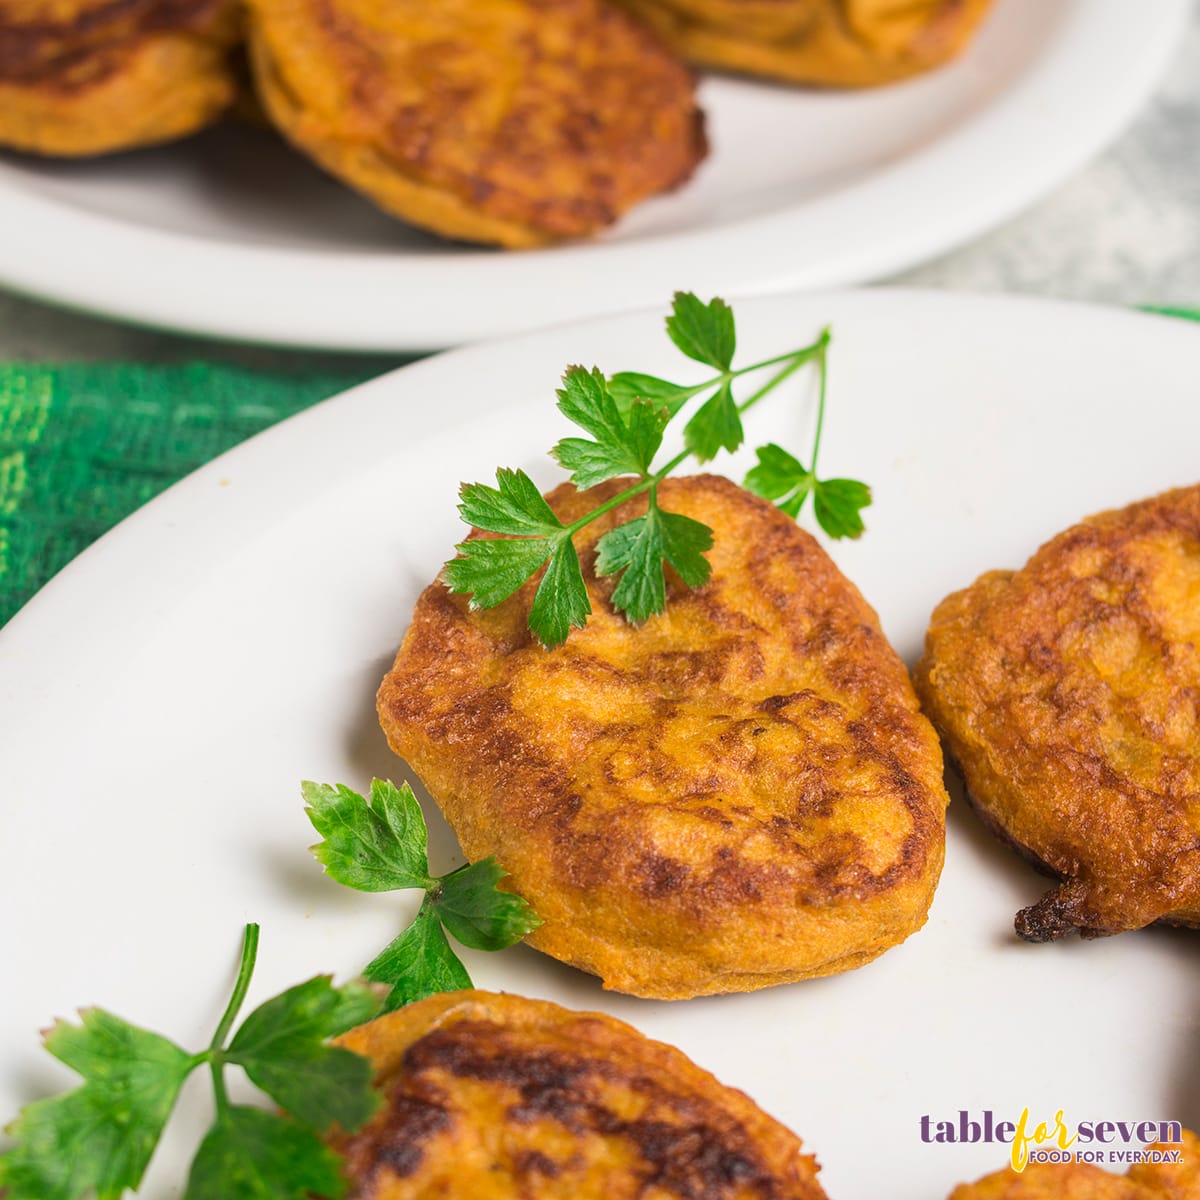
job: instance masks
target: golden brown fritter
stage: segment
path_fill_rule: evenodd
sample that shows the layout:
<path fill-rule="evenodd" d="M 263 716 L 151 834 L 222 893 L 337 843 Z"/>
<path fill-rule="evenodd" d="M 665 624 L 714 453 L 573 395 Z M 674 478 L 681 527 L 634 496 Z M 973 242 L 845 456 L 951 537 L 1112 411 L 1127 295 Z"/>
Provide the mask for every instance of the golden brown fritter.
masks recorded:
<path fill-rule="evenodd" d="M 706 150 L 691 74 L 645 28 L 598 0 L 349 0 L 250 0 L 252 51 L 261 94 L 271 119 L 294 143 L 329 171 L 396 216 L 448 237 L 518 247 L 583 236 L 608 225 L 635 203 L 686 181 Z"/>
<path fill-rule="evenodd" d="M 661 505 L 713 527 L 712 579 L 696 592 L 670 578 L 666 613 L 634 628 L 609 606 L 614 580 L 593 574 L 594 543 L 607 530 L 646 511 L 638 497 L 586 527 L 577 540 L 593 611 L 587 626 L 554 651 L 544 650 L 525 628 L 534 582 L 493 611 L 475 612 L 437 581 L 419 599 L 408 634 L 379 693 L 379 716 L 392 748 L 408 762 L 440 804 L 470 860 L 495 855 L 545 923 L 527 939 L 534 947 L 600 977 L 608 988 L 659 999 L 748 990 L 859 967 L 923 925 L 943 861 L 945 796 L 938 739 L 918 710 L 906 671 L 880 631 L 876 615 L 813 539 L 779 510 L 722 478 L 698 476 L 666 480 Z M 567 483 L 547 497 L 560 519 L 569 522 L 628 484 L 626 479 L 580 493 Z"/>
<path fill-rule="evenodd" d="M 341 1043 L 373 1059 L 385 1105 L 362 1131 L 339 1142 L 351 1183 L 351 1200 L 429 1200 L 461 1197 L 473 1200 L 536 1200 L 544 1196 L 584 1200 L 824 1200 L 814 1159 L 801 1153 L 801 1140 L 754 1105 L 744 1093 L 725 1087 L 674 1048 L 645 1038 L 630 1026 L 602 1014 L 573 1012 L 547 1002 L 473 990 L 433 996 L 350 1032 Z"/>
<path fill-rule="evenodd" d="M 1200 1142 L 1190 1131 L 1184 1130 L 1182 1146 L 1155 1144 L 1147 1149 L 1166 1153 L 1182 1151 L 1182 1162 L 1132 1164 L 1125 1176 L 1115 1175 L 1095 1165 L 1084 1163 L 1052 1164 L 1031 1164 L 1018 1174 L 1008 1167 L 973 1183 L 958 1185 L 948 1200 L 1200 1200 Z"/>
<path fill-rule="evenodd" d="M 173 140 L 196 131 L 217 119 L 234 100 L 237 88 L 229 54 L 239 35 L 238 5 L 232 0 L 0 0 L 0 145 L 52 156 L 86 156 Z"/>
<path fill-rule="evenodd" d="M 819 0 L 617 0 L 625 8 L 646 21 L 687 58 L 696 64 L 798 83 L 840 87 L 863 87 L 890 82 L 931 69 L 953 58 L 964 49 L 990 7 L 993 0 Z"/>
<path fill-rule="evenodd" d="M 963 771 L 969 795 L 986 822 L 1064 883 L 1017 917 L 1017 932 L 1031 941 L 1051 940 L 1074 928 L 1091 935 L 1115 933 L 1161 921 L 1200 925 L 1200 487 L 1194 485 L 1091 518 L 1050 540 L 1018 573 L 994 571 L 939 604 L 915 675 L 918 693 Z"/>

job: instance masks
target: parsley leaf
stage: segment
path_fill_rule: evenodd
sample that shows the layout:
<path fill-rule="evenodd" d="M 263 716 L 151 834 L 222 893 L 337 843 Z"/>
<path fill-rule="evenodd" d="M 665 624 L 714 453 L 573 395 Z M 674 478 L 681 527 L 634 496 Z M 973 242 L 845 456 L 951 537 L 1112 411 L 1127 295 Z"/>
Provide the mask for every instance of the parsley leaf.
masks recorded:
<path fill-rule="evenodd" d="M 371 803 L 347 787 L 303 784 L 308 814 L 315 827 L 328 838 L 312 850 L 336 881 L 363 891 L 421 888 L 425 894 L 416 919 L 363 969 L 366 979 L 389 986 L 388 1011 L 435 993 L 471 987 L 470 977 L 447 940 L 446 929 L 471 949 L 496 950 L 513 944 L 541 923 L 525 901 L 497 887 L 505 872 L 490 858 L 435 879 L 427 876 L 424 820 L 410 786 L 371 781 Z M 421 877 L 394 871 L 391 885 L 383 886 L 387 871 L 363 871 L 353 855 L 356 846 L 368 842 L 373 861 L 420 863 Z M 312 803 L 314 798 L 336 797 L 337 821 L 329 820 L 326 810 Z M 338 842 L 347 830 L 356 832 L 347 850 Z M 370 840 L 356 833 L 369 825 Z M 381 804 L 390 819 L 379 819 Z M 563 545 L 574 556 L 570 542 Z"/>
<path fill-rule="evenodd" d="M 305 781 L 301 786 L 309 820 L 325 840 L 311 848 L 314 855 L 337 882 L 361 891 L 372 892 L 431 886 L 426 855 L 427 830 L 421 808 L 407 784 L 398 789 L 388 781 L 372 780 L 369 802 L 343 785 L 328 786 Z"/>
<path fill-rule="evenodd" d="M 812 486 L 812 475 L 791 453 L 774 443 L 770 443 L 756 450 L 758 464 L 748 472 L 743 482 L 745 489 L 771 501 L 795 519 Z"/>
<path fill-rule="evenodd" d="M 497 488 L 481 484 L 463 484 L 460 490 L 459 513 L 466 523 L 491 532 L 515 535 L 550 534 L 563 527 L 531 479 L 523 470 L 497 469 Z"/>
<path fill-rule="evenodd" d="M 677 347 L 688 357 L 727 372 L 731 366 L 736 347 L 735 323 L 731 308 L 719 297 L 706 304 L 691 292 L 677 292 L 674 297 L 673 311 L 666 323 L 668 335 Z"/>
<path fill-rule="evenodd" d="M 83 1010 L 80 1027 L 58 1021 L 43 1042 L 50 1053 L 84 1077 L 84 1085 L 62 1096 L 37 1101 L 26 1107 L 8 1131 L 18 1141 L 14 1148 L 0 1157 L 0 1190 L 7 1189 L 8 1200 L 71 1200 L 93 1190 L 101 1200 L 120 1196 L 125 1189 L 137 1189 L 181 1088 L 197 1060 L 168 1040 L 127 1023 L 101 1009 Z"/>
<path fill-rule="evenodd" d="M 872 503 L 871 489 L 860 481 L 841 478 L 818 481 L 814 490 L 814 509 L 816 518 L 822 529 L 833 538 L 858 538 L 864 531 L 865 527 L 860 511 Z"/>
<path fill-rule="evenodd" d="M 758 464 L 747 473 L 743 485 L 750 491 L 774 502 L 792 517 L 797 517 L 809 493 L 813 495 L 814 513 L 821 528 L 834 539 L 860 537 L 865 528 L 860 511 L 873 501 L 869 487 L 857 480 L 843 479 L 819 480 L 791 454 L 773 443 L 757 449 Z"/>
<path fill-rule="evenodd" d="M 473 609 L 493 607 L 509 597 L 535 574 L 555 550 L 556 542 L 544 537 L 526 538 L 473 538 L 455 546 L 460 556 L 445 565 L 443 573 L 447 585 L 453 593 L 470 593 L 469 605 Z"/>
<path fill-rule="evenodd" d="M 596 572 L 604 575 L 623 572 L 611 598 L 614 608 L 624 613 L 631 622 L 641 623 L 650 616 L 661 612 L 665 605 L 665 585 L 662 567 L 662 542 L 656 507 L 652 507 L 647 515 L 618 526 L 604 535 L 597 544 Z"/>
<path fill-rule="evenodd" d="M 476 950 L 495 951 L 513 945 L 542 923 L 525 902 L 515 895 L 500 890 L 497 885 L 506 874 L 493 857 L 489 857 L 473 864 L 469 864 L 443 877 L 439 888 L 432 894 L 433 908 L 447 930 L 462 944 Z"/>
<path fill-rule="evenodd" d="M 340 1171 L 340 1160 L 313 1131 L 278 1114 L 251 1107 L 231 1106 L 223 1113 L 205 1137 L 193 1161 L 184 1200 L 309 1200 L 314 1196 L 337 1200 L 345 1195 L 347 1185 Z"/>
<path fill-rule="evenodd" d="M 713 546 L 713 533 L 710 527 L 685 515 L 659 511 L 663 556 L 687 586 L 694 589 L 702 586 L 710 579 L 711 565 L 704 555 Z"/>
<path fill-rule="evenodd" d="M 84 1077 L 84 1084 L 67 1094 L 28 1105 L 9 1129 L 17 1144 L 0 1156 L 0 1192 L 9 1200 L 115 1200 L 140 1184 L 185 1078 L 204 1063 L 212 1072 L 217 1117 L 193 1161 L 185 1200 L 306 1200 L 317 1195 L 332 1199 L 345 1193 L 338 1158 L 317 1136 L 335 1124 L 351 1131 L 361 1126 L 377 1106 L 370 1061 L 347 1050 L 326 1045 L 325 1040 L 378 1014 L 380 1002 L 363 986 L 333 987 L 328 978 L 316 978 L 287 991 L 260 1006 L 225 1045 L 249 986 L 257 950 L 258 926 L 246 926 L 241 963 L 230 1001 L 207 1050 L 191 1055 L 159 1035 L 145 1031 L 99 1009 L 84 1010 L 80 1027 L 58 1022 L 45 1039 L 46 1049 Z M 288 1116 L 230 1105 L 222 1072 L 228 1064 L 238 1063 L 261 1089 L 291 1111 Z"/>
<path fill-rule="evenodd" d="M 666 410 L 668 418 L 673 417 L 692 395 L 696 394 L 696 389 L 672 383 L 654 376 L 633 372 L 619 372 L 608 380 L 609 393 L 621 411 L 626 413 L 635 400 L 642 399 L 649 401 Z"/>
<path fill-rule="evenodd" d="M 372 1073 L 370 1061 L 343 1048 L 328 1046 L 325 1041 L 377 1015 L 380 1005 L 374 994 L 361 987 L 333 988 L 329 977 L 315 977 L 267 1001 L 246 1018 L 225 1053 L 226 1061 L 242 1066 L 254 1084 L 300 1121 L 324 1134 L 335 1123 L 350 1130 L 363 1124 L 377 1108 L 377 1098 L 370 1088 Z"/>
<path fill-rule="evenodd" d="M 369 980 L 389 986 L 390 990 L 384 1010 L 389 1012 L 434 994 L 472 987 L 472 982 L 465 967 L 450 946 L 432 901 L 427 894 L 413 922 L 367 965 L 363 975 Z"/>
<path fill-rule="evenodd" d="M 689 451 L 701 462 L 711 461 L 722 449 L 733 452 L 743 443 L 744 435 L 740 414 L 729 384 L 725 383 L 704 404 L 684 427 L 684 441 Z"/>
<path fill-rule="evenodd" d="M 608 391 L 607 379 L 598 368 L 587 369 L 580 366 L 569 366 L 563 377 L 563 386 L 556 392 L 558 410 L 571 421 L 601 442 L 619 442 L 623 429 L 620 412 Z"/>
<path fill-rule="evenodd" d="M 580 367 L 571 367 L 565 374 L 563 388 L 558 391 L 560 411 L 592 436 L 592 440 L 574 437 L 561 439 L 550 453 L 571 475 L 571 479 L 581 490 L 622 474 L 645 475 L 660 445 L 669 414 L 646 399 L 636 399 L 622 409 L 611 396 L 605 376 L 596 368 L 589 372 Z"/>
<path fill-rule="evenodd" d="M 573 543 L 567 540 L 558 544 L 536 592 L 530 610 L 528 624 L 545 646 L 552 647 L 565 641 L 572 627 L 582 628 L 586 623 L 591 607 L 578 556 Z"/>
<path fill-rule="evenodd" d="M 661 611 L 665 608 L 664 562 L 669 563 L 689 587 L 698 587 L 708 580 L 711 568 L 703 553 L 712 547 L 712 532 L 709 527 L 684 515 L 661 511 L 653 494 L 647 514 L 615 528 L 603 536 L 598 542 L 596 570 L 601 574 L 624 572 L 612 596 L 612 604 L 636 624 Z"/>

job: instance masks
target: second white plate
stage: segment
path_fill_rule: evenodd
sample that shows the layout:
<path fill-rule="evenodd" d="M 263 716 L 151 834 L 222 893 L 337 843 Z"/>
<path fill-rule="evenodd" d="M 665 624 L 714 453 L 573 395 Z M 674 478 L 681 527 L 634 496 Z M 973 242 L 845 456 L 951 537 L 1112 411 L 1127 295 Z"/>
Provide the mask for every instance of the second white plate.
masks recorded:
<path fill-rule="evenodd" d="M 705 79 L 701 98 L 710 118 L 712 157 L 684 189 L 640 207 L 607 235 L 588 243 L 525 253 L 497 252 L 437 242 L 387 218 L 261 132 L 224 128 L 182 145 L 81 164 L 0 157 L 0 228 L 21 232 L 0 246 L 0 283 L 48 299 L 145 324 L 245 341 L 358 350 L 429 349 L 661 301 L 677 287 L 731 296 L 872 280 L 938 253 L 1003 220 L 1069 175 L 1122 127 L 1156 81 L 1189 11 L 1188 0 L 999 0 L 981 35 L 961 61 L 920 79 L 868 92 L 817 92 L 722 78 Z"/>

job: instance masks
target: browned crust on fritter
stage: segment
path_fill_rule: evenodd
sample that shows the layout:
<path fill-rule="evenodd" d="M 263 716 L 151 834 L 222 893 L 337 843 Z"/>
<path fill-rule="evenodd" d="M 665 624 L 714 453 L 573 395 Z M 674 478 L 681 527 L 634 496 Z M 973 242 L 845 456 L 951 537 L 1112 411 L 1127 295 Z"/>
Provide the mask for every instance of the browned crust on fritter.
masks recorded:
<path fill-rule="evenodd" d="M 800 1139 L 756 1107 L 744 1093 L 725 1087 L 674 1048 L 645 1038 L 631 1027 L 603 1014 L 573 1012 L 547 1002 L 475 991 L 437 995 L 352 1031 L 340 1043 L 373 1059 L 384 1107 L 361 1132 L 341 1140 L 353 1200 L 405 1200 L 450 1195 L 482 1200 L 570 1196 L 577 1200 L 823 1200 L 815 1160 L 802 1154 Z"/>
<path fill-rule="evenodd" d="M 519 247 L 586 235 L 611 223 L 637 202 L 684 182 L 707 152 L 702 117 L 694 101 L 694 77 L 647 29 L 598 0 L 511 0 L 483 5 L 464 0 L 387 0 L 251 0 L 251 40 L 260 91 L 269 114 L 286 136 L 329 171 L 396 216 L 449 237 Z"/>
<path fill-rule="evenodd" d="M 471 860 L 495 854 L 546 923 L 527 940 L 547 953 L 598 975 L 615 990 L 662 998 L 744 990 L 850 969 L 875 957 L 923 924 L 943 860 L 945 797 L 938 740 L 918 709 L 905 669 L 885 640 L 872 610 L 814 540 L 778 509 L 716 476 L 669 479 L 660 491 L 664 507 L 704 521 L 715 530 L 711 582 L 694 592 L 669 579 L 667 612 L 635 629 L 608 604 L 615 580 L 594 575 L 594 543 L 607 529 L 644 511 L 644 500 L 632 500 L 585 529 L 577 540 L 593 610 L 588 625 L 553 652 L 540 648 L 525 628 L 534 582 L 497 609 L 477 614 L 437 581 L 423 593 L 396 662 L 379 691 L 379 716 L 392 748 L 412 766 L 441 806 Z M 618 480 L 581 495 L 565 484 L 548 497 L 561 519 L 570 521 L 623 486 Z"/>
<path fill-rule="evenodd" d="M 29 0 L 0 0 L 0 144 L 31 152 L 65 156 L 91 155 L 179 138 L 215 120 L 231 103 L 237 90 L 228 55 L 239 34 L 238 8 L 234 0 L 84 0 L 54 5 L 50 16 L 45 4 Z"/>
<path fill-rule="evenodd" d="M 973 1183 L 958 1185 L 948 1200 L 1200 1200 L 1200 1140 L 1190 1131 L 1184 1129 L 1181 1144 L 1154 1143 L 1146 1149 L 1167 1152 L 1178 1150 L 1182 1152 L 1182 1162 L 1144 1163 L 1131 1165 L 1126 1175 L 1117 1175 L 1089 1163 L 1030 1164 L 1020 1174 L 1007 1167 Z"/>
<path fill-rule="evenodd" d="M 892 82 L 934 68 L 957 56 L 968 44 L 990 8 L 993 0 L 920 0 L 899 4 L 886 0 L 616 0 L 625 8 L 651 25 L 693 63 L 798 83 L 837 87 L 862 87 Z"/>
<path fill-rule="evenodd" d="M 1097 936 L 1158 923 L 1200 925 L 1200 488 L 1187 487 L 1091 518 L 1047 542 L 1020 572 L 991 572 L 937 606 L 915 678 L 918 694 L 961 767 L 971 799 L 993 828 L 1063 883 L 1017 916 L 1017 932 L 1031 941 L 1052 940 L 1073 929 Z"/>

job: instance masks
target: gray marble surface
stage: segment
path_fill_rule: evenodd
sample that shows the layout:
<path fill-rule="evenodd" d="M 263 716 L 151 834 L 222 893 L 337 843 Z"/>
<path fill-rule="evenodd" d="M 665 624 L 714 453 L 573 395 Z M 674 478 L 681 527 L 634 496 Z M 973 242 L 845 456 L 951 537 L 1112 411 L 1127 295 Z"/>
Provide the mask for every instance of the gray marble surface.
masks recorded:
<path fill-rule="evenodd" d="M 1189 30 L 1152 99 L 1121 138 L 1108 151 L 1054 193 L 1013 220 L 972 243 L 888 282 L 956 289 L 1023 292 L 1072 299 L 1121 304 L 1159 304 L 1200 308 L 1200 3 L 1195 3 Z"/>
<path fill-rule="evenodd" d="M 1008 291 L 1120 304 L 1160 304 L 1200 308 L 1200 6 L 1197 2 L 1191 24 L 1168 72 L 1145 109 L 1111 148 L 1053 194 L 998 229 L 934 261 L 883 282 L 972 291 Z M 335 362 L 337 357 L 242 347 L 132 328 L 71 313 L 0 291 L 0 360 L 51 361 L 117 360 L 171 362 L 207 358 L 265 367 Z M 381 368 L 404 359 L 380 360 Z"/>

